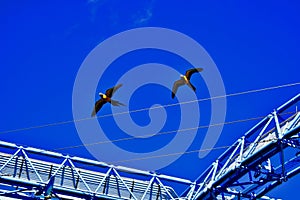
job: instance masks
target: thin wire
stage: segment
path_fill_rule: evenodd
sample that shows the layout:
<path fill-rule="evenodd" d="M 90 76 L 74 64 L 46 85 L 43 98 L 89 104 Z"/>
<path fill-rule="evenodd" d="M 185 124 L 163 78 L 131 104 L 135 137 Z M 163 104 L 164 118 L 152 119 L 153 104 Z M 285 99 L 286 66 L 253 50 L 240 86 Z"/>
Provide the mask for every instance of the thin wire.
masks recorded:
<path fill-rule="evenodd" d="M 136 139 L 150 137 L 150 136 L 157 137 L 155 136 L 165 135 L 173 133 L 181 132 L 185 132 L 193 130 L 201 129 L 218 126 L 231 124 L 238 123 L 255 120 L 261 119 L 265 117 L 266 116 L 262 117 L 257 117 L 244 119 L 226 122 L 200 126 L 189 128 L 180 129 L 162 132 L 160 132 L 154 135 L 153 134 L 146 134 L 141 136 L 133 137 L 129 137 L 112 140 L 108 140 L 91 143 L 84 144 L 58 148 L 53 149 L 53 151 L 56 151 L 70 149 L 88 146 L 92 146 L 101 144 L 117 142 L 132 140 Z"/>
<path fill-rule="evenodd" d="M 227 125 L 232 124 L 245 122 L 250 121 L 258 120 L 263 118 L 266 116 L 258 116 L 260 117 L 255 117 L 237 120 L 226 122 L 213 124 L 200 126 L 195 127 L 191 128 L 180 129 L 162 132 L 158 133 L 154 135 L 152 134 L 148 134 L 137 137 L 131 137 L 123 138 L 112 140 L 108 140 L 91 143 L 88 143 L 79 145 L 75 145 L 66 147 L 56 148 L 51 151 L 59 151 L 69 149 L 84 147 L 98 145 L 108 143 L 118 142 L 132 140 L 148 137 L 152 136 L 153 137 L 170 134 L 173 133 L 182 132 L 186 132 L 192 130 L 196 130 L 201 129 L 218 126 Z M 281 113 L 280 115 L 294 114 L 296 112 L 284 112 L 286 113 Z"/>
<path fill-rule="evenodd" d="M 276 86 L 269 87 L 258 89 L 250 90 L 242 92 L 234 93 L 212 97 L 200 99 L 189 101 L 182 102 L 171 104 L 169 104 L 147 108 L 138 109 L 129 111 L 110 114 L 98 116 L 97 118 L 101 118 L 114 116 L 118 115 L 127 114 L 155 109 L 165 107 L 163 108 L 169 107 L 186 104 L 191 103 L 204 101 L 229 97 L 247 94 L 252 93 L 260 92 L 264 91 L 277 89 L 287 87 L 295 86 L 300 84 L 300 82 L 295 82 L 297 83 L 293 83 Z M 57 126 L 71 123 L 89 120 L 93 119 L 95 117 L 86 117 L 88 118 L 84 118 L 72 120 L 57 122 L 46 124 L 35 126 L 28 127 L 3 131 L 0 132 L 0 134 L 1 134 L 24 131 L 35 129 L 43 128 L 53 126 Z"/>
<path fill-rule="evenodd" d="M 229 145 L 216 147 L 204 149 L 191 150 L 191 151 L 180 152 L 165 154 L 153 156 L 150 156 L 139 158 L 128 159 L 124 160 L 112 161 L 111 164 L 116 164 L 129 162 L 133 161 L 137 161 L 150 159 L 166 157 L 180 155 L 182 155 L 194 153 L 203 152 L 215 150 L 226 149 L 230 147 L 240 145 L 238 144 L 234 145 Z M 274 141 L 278 140 L 278 138 L 274 138 L 276 139 L 269 139 L 256 142 L 245 143 L 245 145 L 257 144 Z"/>
<path fill-rule="evenodd" d="M 237 145 L 229 145 L 216 147 L 204 149 L 200 149 L 188 151 L 182 152 L 173 153 L 158 155 L 154 156 L 150 156 L 138 158 L 129 159 L 116 161 L 112 161 L 111 165 L 112 164 L 115 164 L 122 163 L 126 162 L 143 160 L 157 158 L 172 156 L 179 155 L 189 154 L 193 153 L 209 151 L 223 149 L 231 147 L 237 146 L 240 144 L 235 144 Z M 248 142 L 244 144 L 248 146 L 249 146 L 252 144 L 257 144 L 274 141 L 278 140 L 278 138 L 270 138 L 272 139 L 267 139 L 255 142 Z M 296 112 L 289 112 L 281 113 L 280 115 L 292 114 L 297 115 L 295 114 L 299 112 L 296 109 Z M 299 137 L 295 138 L 293 139 L 299 139 Z M 257 118 L 259 118 L 258 116 Z M 255 119 L 254 117 L 253 119 Z"/>
<path fill-rule="evenodd" d="M 144 157 L 140 158 L 128 159 L 124 160 L 112 161 L 111 164 L 125 163 L 128 162 L 144 160 L 158 158 L 173 156 L 180 155 L 189 154 L 193 153 L 209 151 L 216 150 L 225 149 L 231 147 L 231 145 L 226 145 L 228 146 L 213 147 L 215 148 L 200 149 L 188 151 L 182 152 L 172 153 L 159 155 L 153 156 Z"/>
<path fill-rule="evenodd" d="M 128 111 L 111 114 L 110 114 L 99 116 L 96 118 L 101 118 L 111 116 L 113 116 L 125 114 L 129 114 L 137 112 L 146 111 L 154 109 L 170 107 L 180 105 L 198 102 L 210 100 L 218 99 L 222 98 L 235 96 L 252 93 L 259 92 L 276 89 L 287 87 L 295 86 L 300 84 L 300 82 L 295 82 L 297 83 L 293 83 L 282 85 L 269 87 L 265 88 L 250 90 L 242 92 L 234 93 L 223 95 L 212 97 L 204 98 L 195 100 L 180 102 L 172 104 L 170 104 L 155 106 L 149 108 L 145 108 Z"/>

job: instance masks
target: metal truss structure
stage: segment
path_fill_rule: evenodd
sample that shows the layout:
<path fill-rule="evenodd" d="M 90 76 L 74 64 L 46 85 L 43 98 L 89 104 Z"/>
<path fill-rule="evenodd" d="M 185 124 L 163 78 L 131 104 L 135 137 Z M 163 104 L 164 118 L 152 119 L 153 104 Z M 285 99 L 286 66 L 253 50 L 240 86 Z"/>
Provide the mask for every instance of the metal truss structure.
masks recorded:
<path fill-rule="evenodd" d="M 4 196 L 22 199 L 115 199 L 132 199 L 136 200 L 163 199 L 176 199 L 178 196 L 173 189 L 165 184 L 176 183 L 187 185 L 192 183 L 188 180 L 178 178 L 130 168 L 110 165 L 102 162 L 76 157 L 72 157 L 58 153 L 30 147 L 24 147 L 9 143 L 0 141 L 1 152 L 0 163 L 0 196 Z"/>
<path fill-rule="evenodd" d="M 270 199 L 264 195 L 277 186 L 300 172 L 300 113 L 297 108 L 300 98 L 299 94 L 275 110 L 263 119 L 240 138 L 203 172 L 195 182 L 189 180 L 126 167 L 110 165 L 106 163 L 78 157 L 30 147 L 25 147 L 6 142 L 0 140 L 0 195 L 17 199 L 110 199 L 158 200 L 179 199 L 183 200 L 228 199 Z M 175 192 L 176 188 L 187 188 L 180 196 Z"/>
<path fill-rule="evenodd" d="M 299 94 L 275 110 L 263 119 L 240 138 L 229 148 L 205 171 L 198 178 L 195 185 L 194 185 L 182 195 L 192 199 L 202 200 L 209 199 L 220 199 L 224 200 L 231 199 L 271 199 L 263 196 L 277 186 L 300 172 L 300 142 L 299 138 L 300 128 L 300 112 L 296 109 L 300 99 L 300 94 Z"/>

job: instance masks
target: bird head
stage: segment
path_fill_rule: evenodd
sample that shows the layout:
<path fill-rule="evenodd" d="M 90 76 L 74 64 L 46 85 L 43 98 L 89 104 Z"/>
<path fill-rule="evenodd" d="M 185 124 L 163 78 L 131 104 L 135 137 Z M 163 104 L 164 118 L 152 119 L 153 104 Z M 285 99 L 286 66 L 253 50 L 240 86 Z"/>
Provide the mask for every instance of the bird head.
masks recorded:
<path fill-rule="evenodd" d="M 100 92 L 99 95 L 100 97 L 105 99 L 107 96 L 104 94 Z"/>
<path fill-rule="evenodd" d="M 183 78 L 185 76 L 181 74 L 180 73 L 180 77 Z"/>

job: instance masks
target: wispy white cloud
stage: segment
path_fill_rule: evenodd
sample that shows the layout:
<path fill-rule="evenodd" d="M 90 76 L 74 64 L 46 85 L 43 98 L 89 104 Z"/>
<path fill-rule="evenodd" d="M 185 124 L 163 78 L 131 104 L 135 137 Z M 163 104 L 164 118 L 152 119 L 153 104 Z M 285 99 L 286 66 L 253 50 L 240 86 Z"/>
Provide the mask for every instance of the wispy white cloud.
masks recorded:
<path fill-rule="evenodd" d="M 136 15 L 135 13 L 134 20 L 134 25 L 143 25 L 147 24 L 148 21 L 152 18 L 153 14 L 153 7 L 154 1 L 151 1 L 148 6 L 141 11 L 139 11 Z"/>
<path fill-rule="evenodd" d="M 113 28 L 113 29 L 126 26 L 127 28 L 134 27 L 143 26 L 147 25 L 150 20 L 152 19 L 153 15 L 153 10 L 154 4 L 156 0 L 152 0 L 144 1 L 139 2 L 138 5 L 133 6 L 129 6 L 125 8 L 121 5 L 127 2 L 120 0 L 111 0 L 113 1 L 105 0 L 87 0 L 90 15 L 90 19 L 92 23 L 96 23 L 97 19 L 101 19 L 103 24 L 104 21 L 108 29 L 109 28 Z M 105 15 L 101 15 L 101 18 L 99 18 L 100 11 L 101 13 L 105 12 Z"/>
<path fill-rule="evenodd" d="M 104 5 L 107 1 L 108 0 L 87 0 L 87 3 L 89 7 L 90 11 L 90 19 L 93 23 L 96 19 L 96 18 L 99 8 Z"/>
<path fill-rule="evenodd" d="M 104 2 L 106 0 L 88 0 L 87 3 L 91 3 L 89 4 L 94 3 Z"/>

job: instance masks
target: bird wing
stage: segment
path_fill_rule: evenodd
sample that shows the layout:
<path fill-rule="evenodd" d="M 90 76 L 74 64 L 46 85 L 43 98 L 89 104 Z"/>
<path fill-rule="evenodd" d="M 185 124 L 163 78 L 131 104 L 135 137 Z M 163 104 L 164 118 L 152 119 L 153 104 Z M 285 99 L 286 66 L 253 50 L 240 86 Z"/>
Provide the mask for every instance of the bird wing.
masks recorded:
<path fill-rule="evenodd" d="M 118 85 L 111 88 L 107 89 L 105 94 L 107 94 L 105 95 L 111 98 L 114 93 L 122 86 L 122 84 L 118 84 Z"/>
<path fill-rule="evenodd" d="M 104 99 L 101 99 L 96 102 L 92 113 L 91 115 L 93 118 L 96 114 L 102 107 L 106 102 Z"/>
<path fill-rule="evenodd" d="M 193 74 L 197 72 L 199 72 L 203 71 L 203 68 L 194 68 L 187 70 L 185 74 L 185 76 L 186 76 L 189 81 L 192 75 Z"/>
<path fill-rule="evenodd" d="M 178 89 L 178 87 L 179 87 L 185 84 L 184 80 L 182 79 L 178 79 L 180 80 L 175 81 L 173 85 L 172 92 L 172 98 L 174 98 L 176 93 Z"/>
<path fill-rule="evenodd" d="M 193 84 L 189 83 L 187 84 L 195 93 L 196 89 L 196 88 Z"/>
<path fill-rule="evenodd" d="M 126 105 L 118 101 L 114 100 L 111 99 L 111 104 L 114 106 L 124 106 Z"/>

